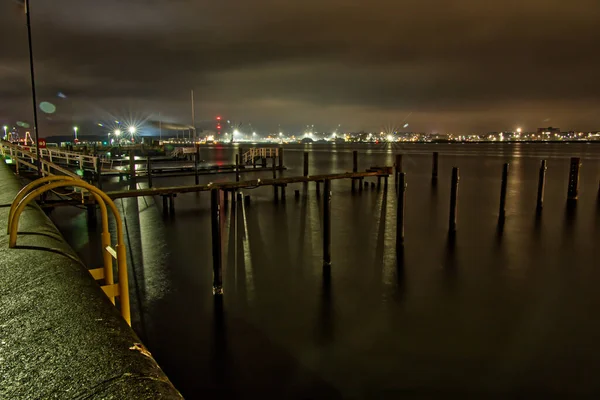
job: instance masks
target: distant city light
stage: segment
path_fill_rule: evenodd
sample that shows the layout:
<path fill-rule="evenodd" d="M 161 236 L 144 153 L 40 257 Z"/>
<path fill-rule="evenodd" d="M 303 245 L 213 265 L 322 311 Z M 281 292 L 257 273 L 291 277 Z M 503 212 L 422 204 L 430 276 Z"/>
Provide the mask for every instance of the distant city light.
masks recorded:
<path fill-rule="evenodd" d="M 390 133 L 390 135 L 387 135 L 387 140 L 388 142 L 392 142 L 393 141 L 393 137 Z"/>
<path fill-rule="evenodd" d="M 132 135 L 136 133 L 137 129 L 135 126 L 130 126 L 128 129 L 129 133 L 132 134 Z"/>
<path fill-rule="evenodd" d="M 237 129 L 233 131 L 233 135 L 236 136 L 240 134 L 240 133 Z"/>
<path fill-rule="evenodd" d="M 114 132 L 114 135 L 118 137 L 119 135 L 120 137 L 121 131 L 120 129 L 116 129 Z"/>
<path fill-rule="evenodd" d="M 403 127 L 403 128 L 407 128 L 409 125 L 407 122 Z"/>
<path fill-rule="evenodd" d="M 256 132 L 253 132 L 252 135 L 255 136 L 256 136 Z"/>
<path fill-rule="evenodd" d="M 523 130 L 519 127 L 518 129 L 517 127 L 517 133 L 521 133 L 522 131 Z"/>
<path fill-rule="evenodd" d="M 279 132 L 279 136 L 282 136 L 284 134 L 281 132 Z"/>

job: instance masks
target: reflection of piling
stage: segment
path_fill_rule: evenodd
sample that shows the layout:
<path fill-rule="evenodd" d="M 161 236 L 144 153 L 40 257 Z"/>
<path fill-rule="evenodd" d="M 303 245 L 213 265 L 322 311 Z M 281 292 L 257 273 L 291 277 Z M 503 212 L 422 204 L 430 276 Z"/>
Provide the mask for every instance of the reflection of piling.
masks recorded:
<path fill-rule="evenodd" d="M 323 266 L 326 268 L 331 266 L 331 181 L 327 179 L 324 182 L 324 190 L 325 194 L 323 202 Z"/>
<path fill-rule="evenodd" d="M 175 200 L 176 194 L 170 194 L 169 197 L 169 212 L 172 217 L 175 213 L 174 198 Z"/>
<path fill-rule="evenodd" d="M 542 160 L 539 172 L 539 176 L 537 196 L 537 202 L 536 207 L 537 213 L 541 211 L 543 207 L 545 188 L 547 165 L 546 160 Z"/>
<path fill-rule="evenodd" d="M 457 203 L 458 191 L 459 175 L 459 171 L 458 167 L 453 167 L 452 171 L 451 184 L 450 204 L 449 225 L 449 233 L 453 235 L 456 231 L 457 225 Z"/>
<path fill-rule="evenodd" d="M 507 188 L 508 178 L 509 164 L 505 163 L 503 166 L 502 176 L 501 191 L 500 196 L 499 219 L 504 221 L 505 215 Z"/>
<path fill-rule="evenodd" d="M 308 152 L 304 152 L 303 167 L 303 176 L 308 176 L 309 174 L 309 163 L 308 165 L 309 158 L 309 154 Z"/>
<path fill-rule="evenodd" d="M 400 171 L 397 184 L 398 184 L 397 213 L 397 232 L 396 230 L 397 247 L 401 246 L 404 241 L 404 219 L 405 211 L 406 189 L 405 173 L 401 172 Z"/>
<path fill-rule="evenodd" d="M 147 161 L 146 165 L 148 182 L 148 187 L 151 188 L 153 187 L 152 172 L 151 157 L 149 156 L 147 156 Z"/>
<path fill-rule="evenodd" d="M 581 164 L 580 162 L 580 158 L 572 157 L 570 163 L 569 177 L 568 188 L 567 199 L 570 204 L 575 204 L 578 198 L 579 190 L 579 182 L 580 168 Z"/>
<path fill-rule="evenodd" d="M 199 183 L 199 172 L 200 152 L 200 148 L 198 144 L 196 144 L 196 150 L 194 160 L 195 181 L 195 184 L 198 185 Z"/>
<path fill-rule="evenodd" d="M 433 155 L 432 166 L 432 181 L 433 183 L 437 183 L 438 177 L 439 157 L 439 153 L 434 151 Z"/>
<path fill-rule="evenodd" d="M 222 281 L 222 265 L 221 242 L 220 213 L 219 197 L 220 195 L 218 189 L 211 189 L 211 216 L 212 238 L 213 273 L 213 294 L 218 295 L 223 294 Z"/>
<path fill-rule="evenodd" d="M 165 216 L 168 212 L 168 197 L 167 195 L 163 195 L 162 197 L 163 209 L 163 213 Z"/>

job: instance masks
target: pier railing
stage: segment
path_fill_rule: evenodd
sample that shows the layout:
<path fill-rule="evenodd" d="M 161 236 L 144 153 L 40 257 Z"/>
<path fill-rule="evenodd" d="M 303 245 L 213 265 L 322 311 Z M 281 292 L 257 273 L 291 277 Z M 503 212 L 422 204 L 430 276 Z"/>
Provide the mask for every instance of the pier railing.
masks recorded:
<path fill-rule="evenodd" d="M 260 159 L 275 158 L 279 157 L 279 148 L 250 148 L 247 152 L 243 153 L 242 158 L 242 162 L 245 164 L 251 164 L 255 162 L 255 160 Z"/>

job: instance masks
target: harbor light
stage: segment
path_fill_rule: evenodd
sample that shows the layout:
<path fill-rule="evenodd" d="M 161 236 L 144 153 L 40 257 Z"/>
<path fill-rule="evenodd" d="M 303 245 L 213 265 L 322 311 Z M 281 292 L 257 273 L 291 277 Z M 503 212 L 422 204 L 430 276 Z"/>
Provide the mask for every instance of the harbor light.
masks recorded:
<path fill-rule="evenodd" d="M 128 129 L 129 133 L 132 135 L 136 133 L 137 129 L 135 126 L 130 126 Z"/>
<path fill-rule="evenodd" d="M 240 134 L 239 129 L 238 131 L 237 129 L 233 131 L 233 135 L 236 136 Z"/>
<path fill-rule="evenodd" d="M 77 137 L 78 127 L 76 126 L 73 127 L 74 133 L 74 137 L 76 141 L 77 139 Z"/>
<path fill-rule="evenodd" d="M 120 129 L 116 129 L 114 132 L 114 135 L 117 137 L 119 137 L 121 133 L 121 130 Z"/>

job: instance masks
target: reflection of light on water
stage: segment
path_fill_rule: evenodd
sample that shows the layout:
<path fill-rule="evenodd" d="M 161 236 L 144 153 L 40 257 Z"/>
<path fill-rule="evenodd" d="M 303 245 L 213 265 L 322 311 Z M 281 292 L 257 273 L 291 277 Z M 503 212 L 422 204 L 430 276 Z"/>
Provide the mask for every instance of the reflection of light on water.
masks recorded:
<path fill-rule="evenodd" d="M 244 202 L 240 201 L 242 210 L 243 226 L 244 230 L 244 234 L 242 239 L 242 243 L 244 256 L 244 262 L 246 282 L 246 290 L 247 300 L 249 304 L 253 301 L 255 291 L 253 279 L 252 257 L 250 249 L 248 227 Z"/>

